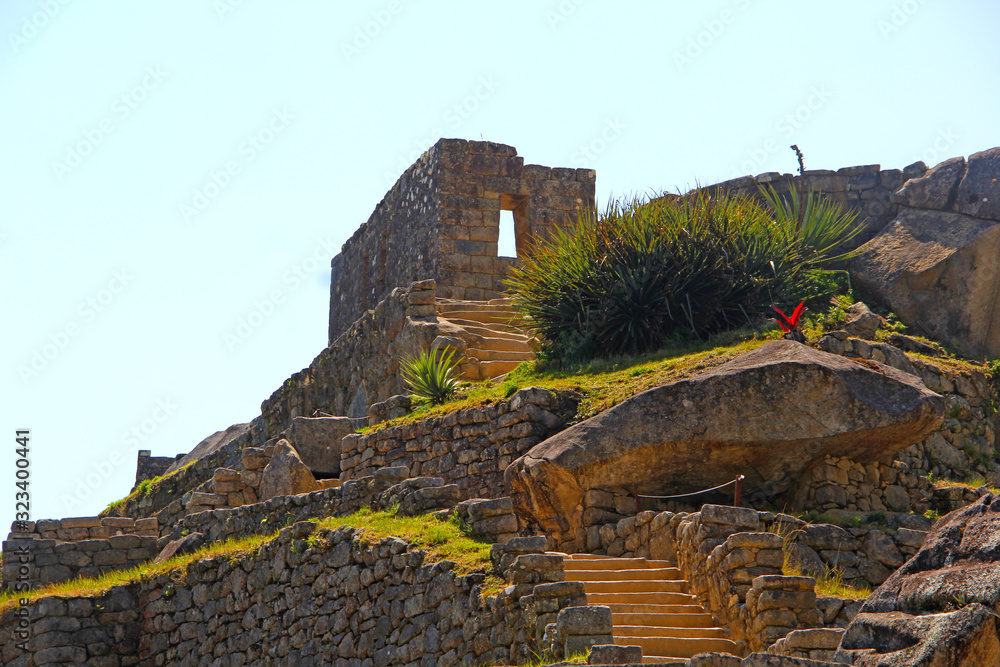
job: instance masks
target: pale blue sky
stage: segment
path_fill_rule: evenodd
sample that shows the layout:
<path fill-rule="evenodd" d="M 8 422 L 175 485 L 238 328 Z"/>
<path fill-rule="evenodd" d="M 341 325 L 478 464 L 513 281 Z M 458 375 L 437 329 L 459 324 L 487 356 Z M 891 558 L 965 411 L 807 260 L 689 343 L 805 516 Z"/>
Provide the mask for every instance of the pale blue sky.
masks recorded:
<path fill-rule="evenodd" d="M 257 415 L 261 401 L 320 352 L 326 342 L 329 258 L 369 214 L 401 171 L 441 135 L 513 144 L 529 164 L 596 168 L 598 196 L 687 188 L 748 173 L 795 170 L 794 142 L 804 151 L 807 169 L 874 163 L 900 168 L 920 158 L 930 163 L 1000 145 L 1000 5 L 983 1 L 820 2 L 741 0 L 698 2 L 573 0 L 481 2 L 385 1 L 367 2 L 7 0 L 0 6 L 0 265 L 4 315 L 0 479 L 7 478 L 0 516 L 6 525 L 14 516 L 14 430 L 32 428 L 31 518 L 92 515 L 129 491 L 139 447 L 163 456 L 187 451 L 208 434 Z M 259 327 L 238 329 L 256 309 L 266 313 Z"/>

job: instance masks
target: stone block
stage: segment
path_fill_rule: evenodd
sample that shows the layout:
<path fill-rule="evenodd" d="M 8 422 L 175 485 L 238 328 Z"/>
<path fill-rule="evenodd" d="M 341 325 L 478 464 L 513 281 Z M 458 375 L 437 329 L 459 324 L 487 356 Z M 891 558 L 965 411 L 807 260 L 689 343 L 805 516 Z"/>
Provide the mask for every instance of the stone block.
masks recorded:
<path fill-rule="evenodd" d="M 564 608 L 560 611 L 556 620 L 558 636 L 562 639 L 574 635 L 590 636 L 599 635 L 611 635 L 613 626 L 612 617 L 610 606 L 580 606 Z"/>
<path fill-rule="evenodd" d="M 715 505 L 703 505 L 700 514 L 702 523 L 707 524 L 747 528 L 755 531 L 759 530 L 759 520 L 757 511 L 749 508 Z"/>
<path fill-rule="evenodd" d="M 105 517 L 100 520 L 102 526 L 106 526 L 116 528 L 126 532 L 131 529 L 135 528 L 136 521 L 132 518 L 128 517 Z"/>
<path fill-rule="evenodd" d="M 70 518 L 65 518 L 61 519 L 60 523 L 62 529 L 89 528 L 96 527 L 101 525 L 101 519 L 97 517 L 74 517 Z"/>
<path fill-rule="evenodd" d="M 592 646 L 587 660 L 587 664 L 592 665 L 619 665 L 636 664 L 641 663 L 643 654 L 641 646 L 637 646 L 606 644 L 597 644 Z"/>

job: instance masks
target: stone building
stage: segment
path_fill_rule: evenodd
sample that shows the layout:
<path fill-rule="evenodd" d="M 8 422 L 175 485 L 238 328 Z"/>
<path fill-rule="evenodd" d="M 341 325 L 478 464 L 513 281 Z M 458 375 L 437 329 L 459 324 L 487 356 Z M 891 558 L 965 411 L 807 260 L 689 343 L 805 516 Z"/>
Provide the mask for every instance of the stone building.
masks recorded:
<path fill-rule="evenodd" d="M 405 171 L 371 214 L 333 259 L 329 321 L 330 344 L 362 315 L 387 297 L 394 288 L 429 279 L 435 280 L 438 298 L 486 301 L 503 293 L 502 281 L 515 258 L 498 256 L 501 210 L 512 211 L 517 254 L 524 254 L 533 238 L 547 235 L 555 228 L 573 223 L 580 212 L 594 209 L 596 171 L 525 164 L 514 147 L 492 142 L 442 138 Z"/>

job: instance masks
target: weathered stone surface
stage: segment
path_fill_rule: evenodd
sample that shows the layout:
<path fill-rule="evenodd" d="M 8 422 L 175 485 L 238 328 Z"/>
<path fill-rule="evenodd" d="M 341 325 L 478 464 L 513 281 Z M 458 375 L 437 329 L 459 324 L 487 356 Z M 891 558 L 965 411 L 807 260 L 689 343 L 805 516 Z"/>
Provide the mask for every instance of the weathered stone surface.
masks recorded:
<path fill-rule="evenodd" d="M 264 469 L 261 480 L 259 499 L 263 501 L 277 496 L 294 495 L 318 490 L 319 486 L 309 469 L 303 462 L 297 453 L 286 440 L 280 440 L 275 446 L 274 453 L 270 461 Z"/>
<path fill-rule="evenodd" d="M 909 180 L 891 197 L 891 202 L 909 207 L 925 209 L 948 210 L 954 201 L 956 188 L 966 169 L 966 163 L 964 157 L 955 157 L 940 163 L 920 177 Z"/>
<path fill-rule="evenodd" d="M 907 208 L 879 235 L 861 247 L 860 254 L 849 263 L 852 279 L 856 286 L 876 297 L 893 310 L 902 321 L 928 337 L 953 344 L 969 357 L 1000 356 L 1000 309 L 995 308 L 997 297 L 995 286 L 1000 277 L 1000 224 L 951 212 L 911 209 Z"/>
<path fill-rule="evenodd" d="M 517 512 L 535 519 L 547 533 L 560 534 L 578 530 L 582 521 L 578 507 L 589 488 L 633 488 L 641 493 L 681 493 L 712 487 L 749 472 L 743 489 L 773 494 L 787 490 L 814 462 L 826 455 L 846 456 L 863 463 L 885 457 L 926 437 L 940 422 L 944 401 L 912 376 L 878 364 L 864 364 L 789 341 L 773 341 L 708 373 L 646 391 L 537 445 L 506 469 L 505 478 Z"/>
<path fill-rule="evenodd" d="M 965 174 L 958 186 L 955 203 L 955 209 L 962 213 L 980 218 L 1000 221 L 1000 171 L 1000 146 L 970 156 Z"/>
<path fill-rule="evenodd" d="M 316 418 L 294 417 L 288 432 L 291 443 L 301 459 L 313 472 L 328 475 L 335 475 L 340 473 L 341 440 L 347 435 L 355 431 L 351 419 L 344 417 L 320 417 Z"/>
<path fill-rule="evenodd" d="M 194 552 L 205 542 L 203 533 L 195 532 L 188 535 L 168 543 L 155 558 L 154 562 L 159 563 L 177 555 L 181 555 Z"/>
<path fill-rule="evenodd" d="M 873 340 L 882 323 L 882 319 L 870 310 L 867 305 L 861 302 L 857 302 L 845 309 L 848 315 L 848 319 L 842 329 L 852 336 Z"/>
<path fill-rule="evenodd" d="M 1000 642 L 995 614 L 1000 608 L 1000 550 L 997 537 L 1000 533 L 1000 499 L 990 494 L 973 504 L 955 511 L 939 520 L 916 555 L 895 572 L 869 598 L 848 628 L 836 658 L 844 662 L 861 666 L 895 665 L 947 667 L 1000 664 Z"/>
<path fill-rule="evenodd" d="M 642 650 L 641 646 L 620 646 L 612 644 L 593 645 L 587 660 L 587 664 L 592 665 L 616 665 L 637 664 L 642 662 Z"/>

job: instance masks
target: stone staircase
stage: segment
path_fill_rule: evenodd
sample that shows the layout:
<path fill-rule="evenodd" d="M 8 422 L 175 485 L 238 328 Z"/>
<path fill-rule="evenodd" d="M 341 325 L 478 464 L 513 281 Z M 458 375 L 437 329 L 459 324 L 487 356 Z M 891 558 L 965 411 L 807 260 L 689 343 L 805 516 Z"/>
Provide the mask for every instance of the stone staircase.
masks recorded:
<path fill-rule="evenodd" d="M 564 562 L 567 580 L 584 582 L 588 605 L 602 605 L 612 608 L 614 642 L 619 645 L 637 645 L 642 647 L 644 664 L 689 658 L 701 652 L 735 652 L 736 646 L 724 629 L 714 626 L 713 620 L 694 596 L 687 593 L 688 584 L 677 568 L 668 566 L 666 562 L 641 558 L 618 558 L 580 554 L 566 555 Z"/>
<path fill-rule="evenodd" d="M 495 299 L 487 301 L 468 301 L 437 299 L 436 304 L 438 316 L 463 330 L 462 338 L 466 341 L 465 360 L 461 363 L 462 378 L 475 381 L 500 379 L 522 362 L 533 360 L 535 356 L 532 337 L 512 324 L 517 319 L 508 299 Z"/>

